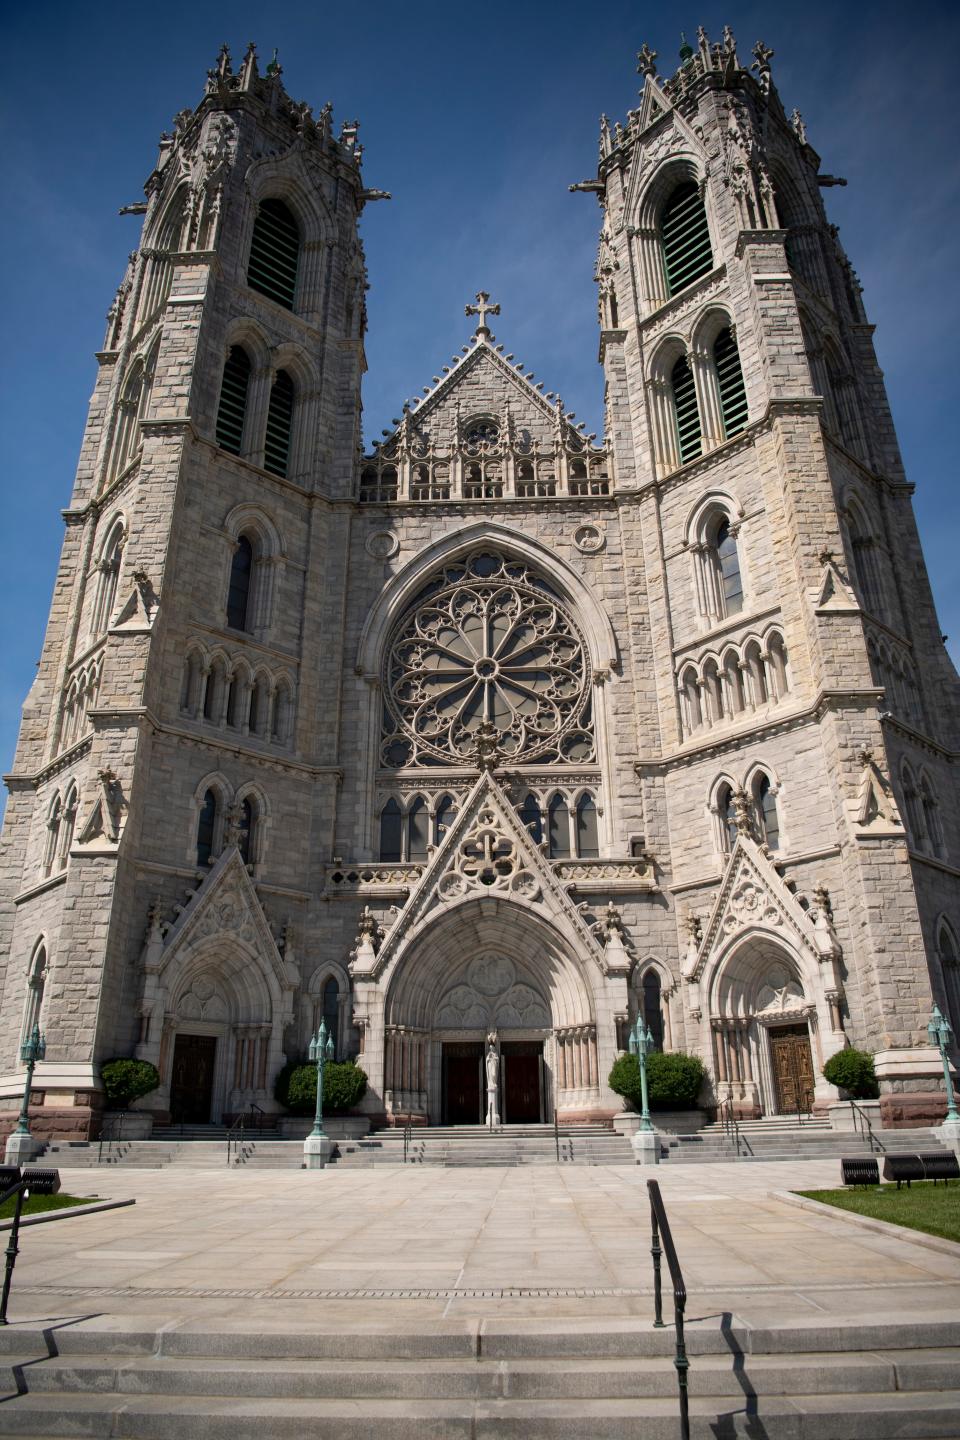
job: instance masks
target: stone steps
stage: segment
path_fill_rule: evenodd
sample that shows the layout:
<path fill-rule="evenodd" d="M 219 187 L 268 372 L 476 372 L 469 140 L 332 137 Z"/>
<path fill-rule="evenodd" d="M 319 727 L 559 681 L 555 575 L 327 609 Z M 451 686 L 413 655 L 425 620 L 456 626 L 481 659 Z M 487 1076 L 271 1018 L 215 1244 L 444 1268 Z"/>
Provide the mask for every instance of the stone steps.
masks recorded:
<path fill-rule="evenodd" d="M 10 1396 L 0 1411 L 0 1433 L 41 1440 L 72 1436 L 135 1440 L 186 1440 L 193 1435 L 231 1440 L 316 1436 L 340 1440 L 521 1437 L 525 1440 L 635 1440 L 636 1435 L 676 1440 L 678 1409 L 672 1330 L 654 1330 L 648 1319 L 487 1320 L 475 1323 L 412 1322 L 401 1331 L 369 1326 L 283 1328 L 275 1316 L 258 1330 L 230 1319 L 156 1327 L 133 1318 L 96 1317 L 45 1329 L 27 1322 L 0 1332 L 0 1388 Z M 834 1322 L 757 1329 L 715 1320 L 688 1323 L 691 1434 L 695 1437 L 775 1435 L 790 1440 L 884 1440 L 960 1436 L 960 1320 L 893 1324 Z"/>

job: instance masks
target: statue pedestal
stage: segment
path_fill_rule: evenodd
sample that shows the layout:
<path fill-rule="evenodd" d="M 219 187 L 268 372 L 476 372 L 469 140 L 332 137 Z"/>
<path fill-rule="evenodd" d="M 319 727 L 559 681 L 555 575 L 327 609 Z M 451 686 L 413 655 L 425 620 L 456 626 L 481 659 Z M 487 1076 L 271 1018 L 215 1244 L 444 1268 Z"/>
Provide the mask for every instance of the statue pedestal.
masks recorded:
<path fill-rule="evenodd" d="M 632 1137 L 630 1142 L 634 1153 L 635 1162 L 640 1165 L 659 1165 L 660 1153 L 660 1143 L 659 1138 L 655 1131 L 638 1130 Z"/>
<path fill-rule="evenodd" d="M 953 1149 L 960 1160 L 960 1121 L 947 1119 L 934 1132 L 942 1144 Z"/>
<path fill-rule="evenodd" d="M 334 1143 L 329 1137 L 309 1135 L 304 1141 L 304 1167 L 309 1170 L 324 1168 L 330 1159 L 334 1148 Z"/>
<path fill-rule="evenodd" d="M 21 1166 L 34 1160 L 42 1154 L 46 1147 L 45 1142 L 36 1139 L 31 1135 L 14 1132 L 7 1138 L 5 1150 L 5 1164 Z"/>

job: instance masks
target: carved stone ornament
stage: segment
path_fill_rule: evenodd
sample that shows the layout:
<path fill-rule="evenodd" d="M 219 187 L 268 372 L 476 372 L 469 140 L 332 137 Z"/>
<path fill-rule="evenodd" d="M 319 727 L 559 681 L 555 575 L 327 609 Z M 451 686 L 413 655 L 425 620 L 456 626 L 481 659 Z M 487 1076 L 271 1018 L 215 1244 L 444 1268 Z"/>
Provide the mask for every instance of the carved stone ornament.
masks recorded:
<path fill-rule="evenodd" d="M 372 533 L 366 538 L 365 545 L 366 552 L 374 559 L 383 560 L 391 559 L 398 553 L 400 546 L 398 538 L 389 531 L 378 531 Z"/>
<path fill-rule="evenodd" d="M 539 893 L 539 884 L 533 873 L 524 867 L 513 840 L 499 828 L 497 813 L 490 807 L 482 807 L 474 824 L 460 843 L 452 867 L 439 882 L 439 894 L 444 901 L 460 898 L 472 890 L 481 890 L 518 895 L 526 899 L 535 899 Z"/>
<path fill-rule="evenodd" d="M 585 524 L 578 527 L 574 534 L 574 543 L 581 552 L 589 554 L 596 553 L 602 550 L 605 545 L 605 538 L 600 530 L 595 525 Z"/>

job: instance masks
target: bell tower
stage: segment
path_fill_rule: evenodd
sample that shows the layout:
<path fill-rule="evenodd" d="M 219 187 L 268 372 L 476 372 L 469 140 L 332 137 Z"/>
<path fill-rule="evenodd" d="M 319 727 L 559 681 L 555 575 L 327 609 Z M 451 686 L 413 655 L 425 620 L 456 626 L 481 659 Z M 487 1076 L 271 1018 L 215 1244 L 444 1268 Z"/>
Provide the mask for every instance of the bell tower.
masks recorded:
<path fill-rule="evenodd" d="M 885 1121 L 907 1123 L 943 1114 L 935 1061 L 924 1028 L 935 998 L 942 1005 L 955 981 L 943 966 L 939 923 L 960 901 L 957 876 L 946 859 L 958 855 L 960 795 L 949 759 L 960 721 L 959 683 L 941 639 L 891 415 L 856 275 L 824 210 L 823 191 L 847 181 L 823 172 L 799 111 L 786 113 L 773 80 L 773 51 L 759 42 L 744 61 L 728 27 L 718 43 L 699 30 L 695 47 L 683 42 L 676 71 L 663 76 L 648 46 L 638 54 L 641 100 L 622 125 L 602 118 L 597 176 L 570 188 L 596 193 L 603 213 L 596 271 L 607 425 L 618 489 L 644 571 L 650 633 L 634 638 L 634 663 L 655 675 L 656 702 L 638 712 L 638 750 L 646 813 L 663 818 L 647 841 L 670 858 L 689 1011 L 705 1061 L 723 1081 L 718 1090 L 750 1114 L 758 1048 L 733 1016 L 744 995 L 720 997 L 735 965 L 710 927 L 726 887 L 735 889 L 737 838 L 760 843 L 791 890 L 829 891 L 836 957 L 820 970 L 818 1014 L 809 1016 L 816 1069 L 846 1042 L 875 1052 Z M 758 952 L 739 965 L 741 991 L 768 962 Z"/>
<path fill-rule="evenodd" d="M 365 202 L 382 194 L 364 189 L 356 122 L 334 131 L 330 105 L 316 113 L 287 95 L 276 59 L 261 73 L 253 45 L 235 69 L 224 46 L 196 107 L 177 113 L 139 202 L 124 209 L 144 217 L 141 234 L 108 315 L 42 657 L 24 712 L 3 839 L 0 1103 L 8 1109 L 23 1088 L 18 1046 L 38 1013 L 47 1039 L 46 1059 L 36 1070 L 36 1134 L 87 1134 L 100 1102 L 96 1064 L 112 1055 L 136 1053 L 155 1062 L 177 1039 L 163 1014 L 190 1014 L 208 985 L 158 969 L 146 986 L 139 971 L 164 914 L 184 905 L 218 855 L 235 852 L 253 884 L 304 889 L 308 836 L 323 848 L 332 819 L 336 771 L 337 648 L 346 496 L 352 496 L 360 434 L 365 268 L 357 221 Z M 278 1067 L 293 989 L 293 926 L 284 940 L 285 901 L 259 887 L 243 903 L 258 909 L 249 959 L 271 999 L 218 995 L 217 1118 Z M 264 836 L 272 826 L 271 861 L 264 858 Z"/>

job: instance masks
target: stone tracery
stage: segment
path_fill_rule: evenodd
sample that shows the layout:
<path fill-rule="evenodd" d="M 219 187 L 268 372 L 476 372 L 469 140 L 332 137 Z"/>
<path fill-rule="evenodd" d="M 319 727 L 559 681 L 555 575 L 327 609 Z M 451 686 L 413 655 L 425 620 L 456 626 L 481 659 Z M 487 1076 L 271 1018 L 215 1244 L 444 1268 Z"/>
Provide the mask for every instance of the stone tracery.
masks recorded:
<path fill-rule="evenodd" d="M 388 647 L 384 681 L 385 707 L 382 760 L 388 766 L 471 763 L 476 750 L 477 732 L 484 726 L 495 727 L 504 757 L 544 763 L 590 761 L 594 754 L 589 700 L 590 668 L 584 641 L 554 589 L 528 565 L 495 552 L 483 550 L 435 573 L 396 627 Z"/>

